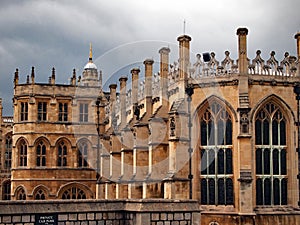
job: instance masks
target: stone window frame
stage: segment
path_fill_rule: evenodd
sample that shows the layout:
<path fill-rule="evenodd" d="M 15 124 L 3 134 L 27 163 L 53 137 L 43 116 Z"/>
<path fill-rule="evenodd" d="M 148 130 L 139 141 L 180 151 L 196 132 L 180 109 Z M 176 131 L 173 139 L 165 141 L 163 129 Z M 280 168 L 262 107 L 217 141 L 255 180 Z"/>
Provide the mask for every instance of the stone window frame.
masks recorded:
<path fill-rule="evenodd" d="M 62 140 L 58 142 L 57 147 L 57 166 L 60 167 L 67 167 L 68 165 L 68 146 L 65 140 Z"/>
<path fill-rule="evenodd" d="M 27 142 L 23 139 L 21 139 L 18 145 L 19 153 L 19 158 L 18 156 L 19 160 L 18 165 L 21 167 L 27 167 L 27 163 L 28 157 L 27 159 L 28 150 L 28 146 Z"/>
<path fill-rule="evenodd" d="M 29 112 L 28 107 L 28 102 L 22 102 L 24 101 L 20 102 L 20 119 L 21 123 L 23 121 L 28 121 L 28 110 Z"/>
<path fill-rule="evenodd" d="M 234 205 L 234 190 L 233 151 L 232 141 L 233 131 L 233 115 L 231 115 L 230 110 L 226 107 L 225 103 L 213 100 L 215 101 L 209 101 L 209 104 L 205 106 L 200 117 L 200 145 L 201 167 L 200 176 L 201 204 L 206 205 Z M 219 159 L 223 161 L 222 164 L 218 163 Z M 230 129 L 232 132 L 226 132 L 226 129 Z M 223 165 L 223 169 L 219 166 Z M 212 134 L 213 138 L 210 138 Z M 221 139 L 219 138 L 223 135 Z"/>
<path fill-rule="evenodd" d="M 37 190 L 36 191 L 34 195 L 34 199 L 37 200 L 46 200 L 46 192 L 41 188 L 40 188 Z"/>
<path fill-rule="evenodd" d="M 47 148 L 45 142 L 46 141 L 40 140 L 39 140 L 36 147 L 36 166 L 39 167 L 46 167 L 47 153 Z"/>
<path fill-rule="evenodd" d="M 11 168 L 12 162 L 12 133 L 8 133 L 5 137 L 5 152 L 4 157 L 5 157 L 4 167 L 7 171 L 8 170 Z"/>
<path fill-rule="evenodd" d="M 16 193 L 16 200 L 26 200 L 26 192 L 24 187 L 18 187 Z"/>
<path fill-rule="evenodd" d="M 76 186 L 72 186 L 70 187 L 63 192 L 61 198 L 64 199 L 87 199 L 87 195 L 86 195 L 85 191 L 80 188 Z"/>
<path fill-rule="evenodd" d="M 84 123 L 89 122 L 89 103 L 87 102 L 83 102 L 79 103 L 79 122 L 83 122 Z"/>
<path fill-rule="evenodd" d="M 45 101 L 39 101 L 37 104 L 37 120 L 40 121 L 47 121 L 47 107 L 48 103 Z"/>
<path fill-rule="evenodd" d="M 11 181 L 9 180 L 7 180 L 3 182 L 2 185 L 2 200 L 11 200 Z"/>
<path fill-rule="evenodd" d="M 66 102 L 59 102 L 58 105 L 58 121 L 61 122 L 67 122 L 68 120 L 69 108 L 69 104 Z"/>
<path fill-rule="evenodd" d="M 89 159 L 88 155 L 90 148 L 90 144 L 88 140 L 80 140 L 77 145 L 78 163 L 78 168 L 89 168 L 89 166 L 88 159 Z"/>
<path fill-rule="evenodd" d="M 280 206 L 288 204 L 288 173 L 287 156 L 288 152 L 287 139 L 287 117 L 284 115 L 283 110 L 280 105 L 272 101 L 268 101 L 259 108 L 256 113 L 254 126 L 255 134 L 255 164 L 256 172 L 255 170 L 256 188 L 256 206 Z M 276 129 L 276 123 L 277 125 L 277 132 Z M 261 126 L 259 129 L 259 123 Z"/>

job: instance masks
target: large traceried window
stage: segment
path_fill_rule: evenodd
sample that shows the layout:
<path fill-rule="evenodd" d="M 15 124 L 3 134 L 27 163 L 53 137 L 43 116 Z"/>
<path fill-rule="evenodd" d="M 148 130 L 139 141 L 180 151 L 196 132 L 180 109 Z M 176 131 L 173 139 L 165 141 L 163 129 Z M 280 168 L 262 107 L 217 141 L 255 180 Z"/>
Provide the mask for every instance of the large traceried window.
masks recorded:
<path fill-rule="evenodd" d="M 214 102 L 209 105 L 200 118 L 200 127 L 201 141 L 200 145 L 201 153 L 201 173 L 200 177 L 201 189 L 201 204 L 208 205 L 234 205 L 233 176 L 233 164 L 232 141 L 232 119 L 227 111 L 225 106 L 215 102 Z"/>
<path fill-rule="evenodd" d="M 257 114 L 255 121 L 255 136 L 256 158 L 256 205 L 287 205 L 287 157 L 286 134 L 286 120 L 277 105 L 273 103 L 268 103 Z"/>
<path fill-rule="evenodd" d="M 26 140 L 21 140 L 20 144 L 19 145 L 19 166 L 26 167 L 27 165 L 27 145 L 25 141 Z"/>

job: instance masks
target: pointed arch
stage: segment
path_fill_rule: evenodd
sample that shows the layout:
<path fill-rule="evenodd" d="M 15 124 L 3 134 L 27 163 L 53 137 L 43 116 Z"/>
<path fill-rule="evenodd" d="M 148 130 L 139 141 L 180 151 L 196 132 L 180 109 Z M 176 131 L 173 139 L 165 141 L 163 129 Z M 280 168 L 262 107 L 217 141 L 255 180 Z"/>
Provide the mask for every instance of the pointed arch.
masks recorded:
<path fill-rule="evenodd" d="M 47 163 L 47 158 L 50 158 L 48 157 L 47 156 L 47 151 L 49 155 L 50 142 L 47 137 L 42 136 L 38 138 L 37 138 L 34 143 L 35 152 L 36 162 L 36 166 L 39 167 L 45 167 Z M 47 150 L 48 148 L 48 152 Z"/>
<path fill-rule="evenodd" d="M 250 122 L 253 122 L 254 118 L 255 118 L 258 111 L 264 105 L 269 102 L 272 102 L 276 104 L 282 111 L 288 120 L 293 122 L 294 124 L 296 121 L 296 116 L 290 106 L 280 97 L 274 94 L 269 94 L 271 95 L 266 96 L 259 101 L 257 103 L 251 110 L 249 116 Z"/>
<path fill-rule="evenodd" d="M 86 138 L 81 138 L 77 143 L 77 162 L 78 160 L 77 164 L 79 168 L 85 168 L 89 167 L 89 157 L 92 147 L 92 143 Z"/>
<path fill-rule="evenodd" d="M 1 185 L 2 187 L 2 200 L 11 200 L 11 180 L 9 179 L 7 179 L 3 181 Z"/>
<path fill-rule="evenodd" d="M 70 150 L 72 147 L 71 143 L 68 139 L 63 137 L 63 138 L 58 139 L 55 146 L 56 146 L 57 158 L 57 166 L 60 167 L 67 167 L 68 165 L 68 159 L 70 154 Z"/>
<path fill-rule="evenodd" d="M 81 183 L 75 182 L 70 182 L 60 187 L 60 188 L 57 193 L 57 198 L 60 199 L 92 199 L 94 195 L 90 188 L 86 185 Z"/>
<path fill-rule="evenodd" d="M 39 185 L 37 186 L 33 189 L 32 194 L 35 200 L 46 200 L 48 198 L 50 191 L 48 187 L 44 185 Z"/>
<path fill-rule="evenodd" d="M 27 192 L 27 191 L 24 185 L 20 185 L 15 189 L 14 193 L 14 197 L 15 195 L 16 200 L 26 200 Z"/>
<path fill-rule="evenodd" d="M 26 167 L 27 165 L 27 157 L 28 143 L 27 139 L 23 137 L 21 137 L 17 140 L 16 145 L 18 150 L 17 161 L 17 165 L 21 167 Z"/>
<path fill-rule="evenodd" d="M 8 132 L 5 136 L 5 142 L 4 159 L 4 169 L 8 171 L 11 169 L 12 163 L 12 146 L 13 142 L 12 137 L 12 132 Z"/>
<path fill-rule="evenodd" d="M 289 131 L 289 127 L 288 125 L 294 116 L 288 105 L 275 95 L 271 95 L 261 100 L 254 109 L 251 115 L 252 119 L 255 148 L 255 156 L 256 202 L 257 205 L 287 205 L 288 193 L 286 189 L 288 174 L 287 156 L 289 146 L 287 140 Z"/>
<path fill-rule="evenodd" d="M 237 120 L 237 114 L 230 104 L 217 96 L 211 96 L 202 102 L 197 109 L 196 114 L 198 116 L 197 121 L 198 125 L 193 127 L 197 127 L 198 139 L 197 137 L 199 149 L 197 152 L 200 161 L 196 163 L 200 165 L 198 175 L 199 173 L 199 185 L 201 204 L 206 205 L 234 205 L 233 180 L 233 125 Z"/>
<path fill-rule="evenodd" d="M 209 105 L 213 102 L 217 102 L 227 107 L 226 108 L 230 113 L 233 117 L 235 122 L 239 121 L 238 120 L 238 116 L 235 110 L 232 106 L 227 100 L 220 97 L 216 95 L 212 95 L 208 97 L 203 101 L 196 107 L 194 112 L 193 117 L 196 117 L 199 113 L 199 111 L 204 110 L 202 109 L 206 107 L 205 106 Z"/>

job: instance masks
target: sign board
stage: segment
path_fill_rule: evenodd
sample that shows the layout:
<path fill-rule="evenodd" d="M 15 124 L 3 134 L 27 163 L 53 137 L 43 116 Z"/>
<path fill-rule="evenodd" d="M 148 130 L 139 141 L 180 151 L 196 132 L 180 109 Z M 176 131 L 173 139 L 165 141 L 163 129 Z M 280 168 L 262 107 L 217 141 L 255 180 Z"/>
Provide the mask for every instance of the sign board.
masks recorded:
<path fill-rule="evenodd" d="M 56 214 L 36 214 L 35 217 L 35 225 L 57 225 L 58 223 L 58 215 Z"/>

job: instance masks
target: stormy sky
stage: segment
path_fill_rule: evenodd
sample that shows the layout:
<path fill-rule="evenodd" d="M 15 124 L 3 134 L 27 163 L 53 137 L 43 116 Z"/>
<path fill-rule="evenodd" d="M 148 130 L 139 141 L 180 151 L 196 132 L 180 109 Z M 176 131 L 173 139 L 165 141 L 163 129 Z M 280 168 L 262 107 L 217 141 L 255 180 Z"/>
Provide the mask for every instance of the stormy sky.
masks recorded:
<path fill-rule="evenodd" d="M 15 69 L 19 67 L 21 83 L 25 82 L 26 76 L 30 74 L 31 67 L 35 66 L 37 82 L 47 82 L 51 72 L 51 68 L 55 66 L 57 83 L 68 83 L 74 67 L 78 76 L 81 75 L 84 65 L 88 62 L 89 42 L 93 45 L 93 59 L 99 70 L 103 71 L 104 82 L 117 75 L 128 75 L 131 67 L 139 65 L 147 58 L 152 58 L 157 62 L 159 58 L 158 50 L 162 47 L 169 46 L 171 50 L 171 60 L 176 60 L 178 56 L 177 37 L 184 32 L 192 37 L 191 48 L 191 58 L 193 63 L 194 54 L 215 51 L 217 60 L 222 61 L 226 50 L 231 52 L 231 56 L 235 61 L 237 57 L 237 40 L 236 31 L 240 26 L 249 28 L 248 41 L 248 58 L 253 59 L 258 48 L 262 51 L 262 57 L 267 60 L 271 51 L 275 50 L 277 61 L 282 61 L 284 52 L 288 52 L 292 55 L 296 55 L 296 44 L 294 36 L 300 29 L 300 0 L 207 0 L 153 0 L 149 1 L 135 0 L 113 0 L 109 1 L 93 0 L 78 0 L 74 1 L 60 0 L 0 0 L 0 97 L 3 101 L 4 107 L 4 115 L 12 115 L 13 77 Z M 186 21 L 184 30 L 184 20 Z"/>

